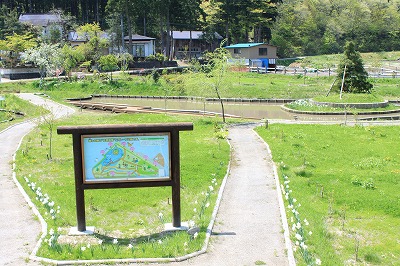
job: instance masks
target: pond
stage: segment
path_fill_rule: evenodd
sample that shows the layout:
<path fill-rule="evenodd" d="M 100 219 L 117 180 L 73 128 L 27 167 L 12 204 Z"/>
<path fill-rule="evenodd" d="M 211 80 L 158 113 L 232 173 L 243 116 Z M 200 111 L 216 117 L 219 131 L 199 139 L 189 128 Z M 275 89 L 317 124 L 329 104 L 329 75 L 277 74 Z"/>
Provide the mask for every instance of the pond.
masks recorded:
<path fill-rule="evenodd" d="M 282 103 L 273 103 L 253 101 L 243 101 L 238 99 L 237 101 L 224 102 L 225 112 L 227 114 L 252 119 L 272 119 L 295 120 L 306 120 L 310 121 L 329 120 L 343 120 L 345 116 L 329 115 L 320 116 L 316 115 L 304 115 L 289 113 L 281 108 Z M 175 110 L 191 110 L 210 112 L 221 114 L 221 104 L 217 101 L 206 101 L 201 98 L 177 99 L 165 99 L 157 97 L 141 98 L 119 97 L 94 97 L 91 101 L 94 103 L 121 104 L 125 104 L 133 106 L 143 106 L 155 108 Z"/>

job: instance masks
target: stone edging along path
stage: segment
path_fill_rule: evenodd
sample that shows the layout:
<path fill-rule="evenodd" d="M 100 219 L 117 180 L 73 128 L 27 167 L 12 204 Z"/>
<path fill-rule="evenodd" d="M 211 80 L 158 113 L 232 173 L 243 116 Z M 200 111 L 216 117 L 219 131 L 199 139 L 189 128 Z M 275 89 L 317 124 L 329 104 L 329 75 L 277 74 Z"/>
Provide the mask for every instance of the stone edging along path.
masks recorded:
<path fill-rule="evenodd" d="M 222 265 L 220 264 L 213 264 L 209 259 L 215 258 L 216 254 L 222 258 L 227 255 L 217 249 L 211 249 L 211 255 L 196 256 L 206 253 L 210 247 L 209 248 L 209 243 L 214 225 L 215 221 L 218 221 L 218 215 L 219 207 L 223 198 L 223 194 L 226 184 L 233 177 L 229 178 L 228 177 L 231 173 L 231 168 L 229 165 L 227 174 L 225 176 L 220 188 L 215 208 L 214 208 L 211 221 L 207 229 L 207 235 L 203 247 L 200 251 L 180 257 L 168 259 L 164 258 L 134 259 L 90 260 L 59 261 L 35 256 L 43 240 L 47 234 L 47 225 L 42 217 L 15 177 L 15 171 L 13 174 L 13 179 L 23 195 L 25 199 L 31 207 L 33 211 L 38 217 L 41 223 L 42 234 L 33 251 L 30 257 L 31 261 L 36 261 L 61 265 L 74 264 L 87 264 L 120 263 L 151 263 L 180 262 L 179 266 L 187 263 L 191 265 Z M 280 215 L 280 223 L 284 233 L 282 235 L 281 228 L 279 233 L 284 240 L 282 240 L 285 244 L 287 254 L 283 257 L 278 258 L 281 262 L 279 265 L 295 265 L 291 244 L 289 237 L 289 233 L 282 196 L 280 192 L 280 187 L 275 165 L 272 163 L 272 170 L 270 169 L 273 173 L 272 177 L 276 183 L 276 189 L 274 192 L 279 204 L 279 211 L 278 216 Z M 242 243 L 236 243 L 237 247 L 227 247 L 232 248 L 242 249 Z M 267 144 L 265 143 L 268 153 L 269 158 L 271 154 Z M 275 252 L 284 254 L 283 250 L 279 250 Z M 282 259 L 286 262 L 282 264 Z M 254 131 L 254 135 L 258 135 Z M 256 123 L 251 126 L 254 127 Z M 270 239 L 267 241 L 273 241 Z"/>

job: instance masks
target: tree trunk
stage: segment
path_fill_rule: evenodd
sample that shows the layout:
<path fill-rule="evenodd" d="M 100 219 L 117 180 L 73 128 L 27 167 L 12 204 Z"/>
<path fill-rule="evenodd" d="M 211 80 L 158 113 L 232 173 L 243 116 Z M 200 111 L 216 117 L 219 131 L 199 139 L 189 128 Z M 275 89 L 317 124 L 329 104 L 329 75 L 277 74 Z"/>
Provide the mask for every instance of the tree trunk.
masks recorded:
<path fill-rule="evenodd" d="M 167 32 L 166 39 L 166 55 L 169 60 L 170 60 L 171 52 L 171 38 L 172 40 L 170 24 L 169 10 L 167 10 L 166 25 Z"/>
<path fill-rule="evenodd" d="M 222 98 L 220 96 L 218 86 L 216 86 L 215 89 L 216 93 L 221 105 L 221 110 L 223 118 L 223 123 L 227 122 L 226 121 L 225 116 L 224 106 Z"/>
<path fill-rule="evenodd" d="M 127 14 L 128 31 L 129 42 L 128 46 L 129 50 L 129 54 L 130 52 L 133 56 L 133 52 L 132 35 L 132 29 L 131 20 L 129 14 Z"/>

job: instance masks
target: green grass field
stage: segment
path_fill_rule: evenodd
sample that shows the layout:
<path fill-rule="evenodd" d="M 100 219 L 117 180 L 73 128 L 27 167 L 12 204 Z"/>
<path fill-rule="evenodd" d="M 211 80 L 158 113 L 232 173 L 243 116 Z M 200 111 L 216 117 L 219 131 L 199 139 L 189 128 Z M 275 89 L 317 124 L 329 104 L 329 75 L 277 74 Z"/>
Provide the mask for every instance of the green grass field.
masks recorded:
<path fill-rule="evenodd" d="M 219 138 L 220 127 L 216 119 L 196 117 L 156 115 L 137 115 L 87 113 L 82 112 L 56 125 L 113 124 L 194 121 L 194 131 L 181 132 L 181 199 L 182 221 L 192 221 L 202 229 L 197 238 L 186 233 L 168 234 L 159 234 L 163 229 L 163 223 L 159 216 L 161 212 L 163 221 L 172 222 L 171 187 L 153 188 L 93 190 L 85 191 L 87 224 L 96 226 L 96 237 L 82 239 L 78 244 L 61 237 L 56 244 L 49 236 L 37 255 L 57 259 L 75 259 L 141 257 L 175 257 L 201 249 L 219 187 L 226 172 L 229 159 L 229 147 L 226 140 Z M 43 126 L 26 137 L 17 156 L 17 176 L 36 204 L 40 206 L 40 210 L 55 234 L 66 234 L 70 227 L 76 225 L 72 147 L 71 135 L 55 135 L 53 141 L 53 160 L 47 160 L 49 136 L 48 131 Z M 38 195 L 38 186 L 40 194 L 47 194 L 46 204 L 42 204 L 35 199 Z"/>
<path fill-rule="evenodd" d="M 316 125 L 285 125 L 273 124 L 267 129 L 258 127 L 257 131 L 269 145 L 272 151 L 273 159 L 278 164 L 282 187 L 291 201 L 286 201 L 288 218 L 293 244 L 297 249 L 296 256 L 300 266 L 305 264 L 303 259 L 304 251 L 301 247 L 296 245 L 296 234 L 302 235 L 307 248 L 308 255 L 321 260 L 323 265 L 363 265 L 367 264 L 398 265 L 400 254 L 400 231 L 396 229 L 400 223 L 400 197 L 398 191 L 400 187 L 399 149 L 397 148 L 400 138 L 399 128 L 395 126 L 381 127 L 356 127 Z M 297 220 L 293 212 L 295 208 L 302 228 L 292 226 Z"/>

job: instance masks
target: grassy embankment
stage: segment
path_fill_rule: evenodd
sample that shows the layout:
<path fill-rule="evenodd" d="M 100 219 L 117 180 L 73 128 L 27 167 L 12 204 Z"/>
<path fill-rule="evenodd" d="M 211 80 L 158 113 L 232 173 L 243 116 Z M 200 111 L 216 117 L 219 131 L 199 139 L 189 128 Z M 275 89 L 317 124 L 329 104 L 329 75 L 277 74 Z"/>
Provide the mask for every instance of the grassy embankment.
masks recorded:
<path fill-rule="evenodd" d="M 323 265 L 365 264 L 398 265 L 400 254 L 400 247 L 398 243 L 400 232 L 397 227 L 400 223 L 400 199 L 398 191 L 400 187 L 399 151 L 397 148 L 400 137 L 398 127 L 357 127 L 313 125 L 270 125 L 268 129 L 258 127 L 257 131 L 269 145 L 272 151 L 273 159 L 278 164 L 281 183 L 288 199 L 284 201 L 287 208 L 288 220 L 294 247 L 297 248 L 296 257 L 300 265 L 305 264 L 302 255 L 320 259 Z M 306 249 L 301 248 L 301 242 L 305 243 Z M 300 221 L 300 226 L 295 225 Z"/>
<path fill-rule="evenodd" d="M 14 95 L 10 94 L 3 94 L 5 97 L 5 99 L 0 107 L 2 109 L 5 111 L 0 111 L 0 131 L 1 131 L 10 126 L 23 121 L 29 119 L 40 116 L 40 115 L 48 112 L 44 108 L 38 107 L 27 102 Z M 15 111 L 22 114 L 17 114 L 12 111 Z"/>
<path fill-rule="evenodd" d="M 49 95 L 54 99 L 62 100 L 66 98 L 85 97 L 94 94 L 131 95 L 184 96 L 216 97 L 215 91 L 206 80 L 203 74 L 197 73 L 186 73 L 182 74 L 172 74 L 163 76 L 157 84 L 149 77 L 128 76 L 124 75 L 117 77 L 115 82 L 104 81 L 99 78 L 88 76 L 86 79 L 75 82 L 66 82 L 55 80 L 47 82 L 45 88 L 38 88 L 37 82 L 0 84 L 0 90 L 18 90 L 30 92 L 43 92 Z M 307 76 L 305 80 L 302 75 L 264 74 L 260 74 L 244 72 L 228 72 L 223 86 L 220 91 L 222 98 L 266 98 L 277 99 L 284 98 L 299 99 L 319 97 L 325 97 L 335 77 L 325 77 Z M 392 79 L 373 79 L 374 89 L 373 94 L 388 99 L 396 99 L 400 97 L 400 85 L 397 79 Z"/>

